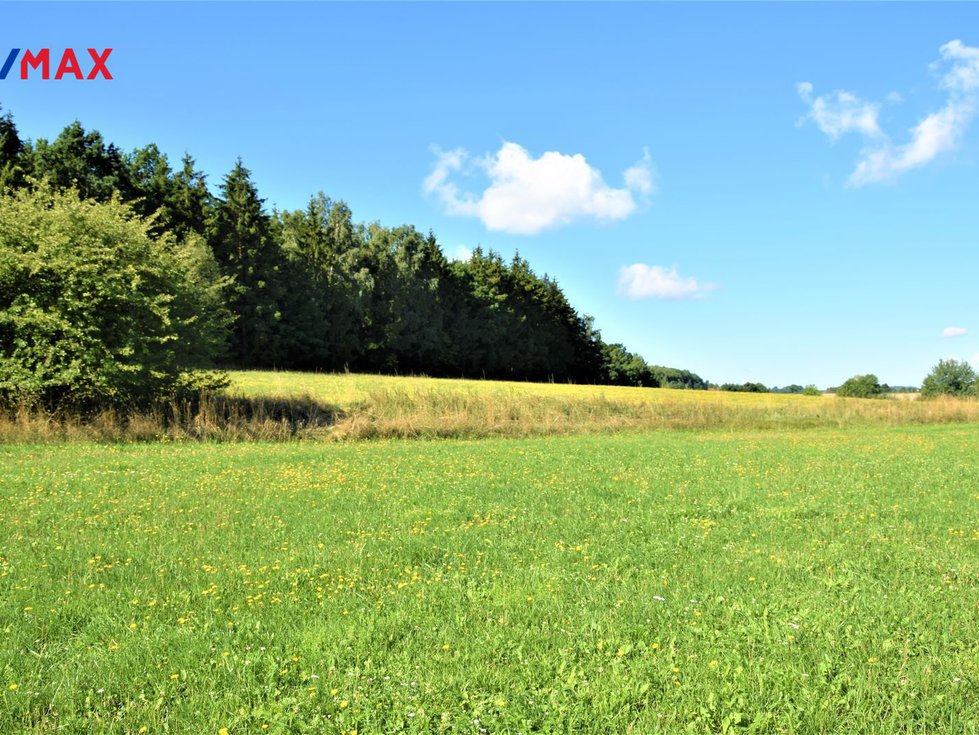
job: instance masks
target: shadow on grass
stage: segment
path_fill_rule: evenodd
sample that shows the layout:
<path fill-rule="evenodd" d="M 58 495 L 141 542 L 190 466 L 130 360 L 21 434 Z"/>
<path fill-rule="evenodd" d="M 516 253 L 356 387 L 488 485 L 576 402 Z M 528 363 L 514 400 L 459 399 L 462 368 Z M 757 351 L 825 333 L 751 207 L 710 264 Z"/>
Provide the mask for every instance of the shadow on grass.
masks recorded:
<path fill-rule="evenodd" d="M 128 442 L 196 440 L 209 441 L 278 441 L 327 435 L 346 415 L 341 409 L 310 397 L 288 398 L 251 398 L 236 396 L 210 395 L 201 397 L 163 401 L 144 407 L 117 406 L 85 410 L 19 405 L 0 408 L 0 442 L 44 442 L 73 441 Z"/>
<path fill-rule="evenodd" d="M 979 422 L 979 402 L 972 400 L 898 401 L 825 398 L 790 400 L 783 396 L 759 396 L 741 399 L 666 393 L 646 401 L 607 400 L 601 392 L 581 397 L 534 396 L 512 391 L 392 390 L 372 390 L 363 398 L 341 408 L 308 395 L 299 397 L 247 397 L 218 394 L 160 402 L 150 406 L 52 410 L 24 405 L 0 408 L 0 443 L 32 443 L 78 441 L 109 442 L 351 440 L 398 438 L 447 438 L 528 437 L 591 433 L 658 430 L 798 431 L 852 426 Z"/>

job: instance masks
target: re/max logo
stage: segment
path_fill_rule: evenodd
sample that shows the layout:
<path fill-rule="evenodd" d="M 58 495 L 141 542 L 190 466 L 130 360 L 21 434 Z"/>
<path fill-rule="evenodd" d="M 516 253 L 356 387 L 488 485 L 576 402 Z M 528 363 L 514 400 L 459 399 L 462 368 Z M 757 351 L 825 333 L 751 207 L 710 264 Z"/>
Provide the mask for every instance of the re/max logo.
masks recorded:
<path fill-rule="evenodd" d="M 54 80 L 60 80 L 67 76 L 77 79 L 93 80 L 99 77 L 110 80 L 113 78 L 106 65 L 112 48 L 104 49 L 100 52 L 92 48 L 87 49 L 91 62 L 91 67 L 84 73 L 74 49 L 68 47 L 62 54 L 54 76 Z M 41 79 L 48 81 L 51 77 L 51 49 L 43 48 L 36 52 L 25 50 L 20 62 L 20 79 L 27 80 L 32 70 L 36 76 L 39 70 Z M 22 49 L 15 48 L 10 50 L 0 70 L 0 80 L 6 80 Z"/>

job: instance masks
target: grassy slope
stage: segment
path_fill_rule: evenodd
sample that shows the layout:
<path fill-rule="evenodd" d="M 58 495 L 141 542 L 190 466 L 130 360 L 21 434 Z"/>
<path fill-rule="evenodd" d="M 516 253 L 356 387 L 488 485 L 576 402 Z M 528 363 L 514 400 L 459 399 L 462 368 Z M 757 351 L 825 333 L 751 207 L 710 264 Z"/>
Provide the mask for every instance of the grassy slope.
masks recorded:
<path fill-rule="evenodd" d="M 940 423 L 979 422 L 979 400 L 867 400 L 817 396 L 735 393 L 618 387 L 437 379 L 385 376 L 239 371 L 231 373 L 232 383 L 228 395 L 210 397 L 202 403 L 175 402 L 150 409 L 123 412 L 109 410 L 87 417 L 22 407 L 0 410 L 0 443 L 30 443 L 71 441 L 276 440 L 312 439 L 318 440 L 425 437 L 461 438 L 512 437 L 617 432 L 667 428 L 744 430 Z"/>
<path fill-rule="evenodd" d="M 673 432 L 517 440 L 300 444 L 0 446 L 4 503 L 0 507 L 0 731 L 139 732 L 271 732 L 627 732 L 719 732 L 740 724 L 761 732 L 975 732 L 979 727 L 974 695 L 979 680 L 979 549 L 977 425 L 781 432 Z"/>
<path fill-rule="evenodd" d="M 431 392 L 458 393 L 491 396 L 519 396 L 529 398 L 603 399 L 632 403 L 651 403 L 664 401 L 742 403 L 772 402 L 786 404 L 812 404 L 813 397 L 779 394 L 757 394 L 639 388 L 620 386 L 602 386 L 550 383 L 409 377 L 361 374 L 311 373 L 280 371 L 231 371 L 232 391 L 252 397 L 268 396 L 289 397 L 313 396 L 334 402 L 345 408 L 367 399 L 378 392 L 404 392 L 420 394 Z"/>
<path fill-rule="evenodd" d="M 346 438 L 428 436 L 465 437 L 494 436 L 524 436 L 666 428 L 722 428 L 735 429 L 832 427 L 862 425 L 937 423 L 979 421 L 979 402 L 972 400 L 871 400 L 839 398 L 833 395 L 813 396 L 601 386 L 413 378 L 387 376 L 241 371 L 232 373 L 232 393 L 249 397 L 306 398 L 322 402 L 344 414 L 337 425 L 320 435 Z"/>

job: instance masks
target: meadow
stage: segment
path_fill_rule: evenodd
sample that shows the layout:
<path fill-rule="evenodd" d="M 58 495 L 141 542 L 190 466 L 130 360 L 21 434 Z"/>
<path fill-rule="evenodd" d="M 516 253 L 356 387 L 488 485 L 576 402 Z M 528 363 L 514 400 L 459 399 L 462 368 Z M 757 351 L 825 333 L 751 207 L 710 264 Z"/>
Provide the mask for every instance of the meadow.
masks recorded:
<path fill-rule="evenodd" d="M 334 441 L 387 438 L 450 438 L 527 437 L 669 429 L 737 430 L 827 428 L 979 422 L 979 402 L 974 399 L 907 399 L 869 400 L 823 396 L 738 393 L 626 387 L 444 379 L 353 374 L 325 374 L 261 371 L 232 371 L 227 391 L 198 402 L 175 402 L 123 414 L 112 408 L 86 417 L 22 406 L 0 410 L 0 442 L 50 442 L 79 441 L 119 442 L 142 441 L 268 441 L 297 440 Z"/>
<path fill-rule="evenodd" d="M 963 733 L 979 731 L 979 513 L 979 424 L 894 425 L 857 423 L 843 427 L 671 430 L 471 440 L 308 442 L 61 443 L 0 445 L 0 733 L 510 733 L 555 732 Z"/>

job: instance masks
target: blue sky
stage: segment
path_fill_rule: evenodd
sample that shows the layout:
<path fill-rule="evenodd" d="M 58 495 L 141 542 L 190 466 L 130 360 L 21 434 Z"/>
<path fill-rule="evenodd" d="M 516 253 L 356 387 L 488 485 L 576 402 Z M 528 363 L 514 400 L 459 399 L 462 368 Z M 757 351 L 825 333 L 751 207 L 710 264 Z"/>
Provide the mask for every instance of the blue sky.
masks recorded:
<path fill-rule="evenodd" d="M 917 385 L 941 357 L 979 360 L 979 120 L 979 4 L 592 4 L 588 3 L 208 4 L 78 4 L 5 4 L 0 57 L 10 48 L 110 48 L 111 81 L 8 79 L 0 82 L 0 102 L 26 137 L 53 137 L 74 118 L 126 149 L 154 141 L 175 161 L 190 151 L 215 187 L 240 155 L 270 207 L 299 208 L 317 190 L 350 203 L 356 219 L 431 228 L 450 256 L 480 245 L 510 256 L 516 251 L 559 281 L 578 309 L 593 315 L 608 341 L 621 341 L 653 363 L 688 368 L 715 382 L 836 385 L 854 374 L 872 372 L 887 383 Z"/>

